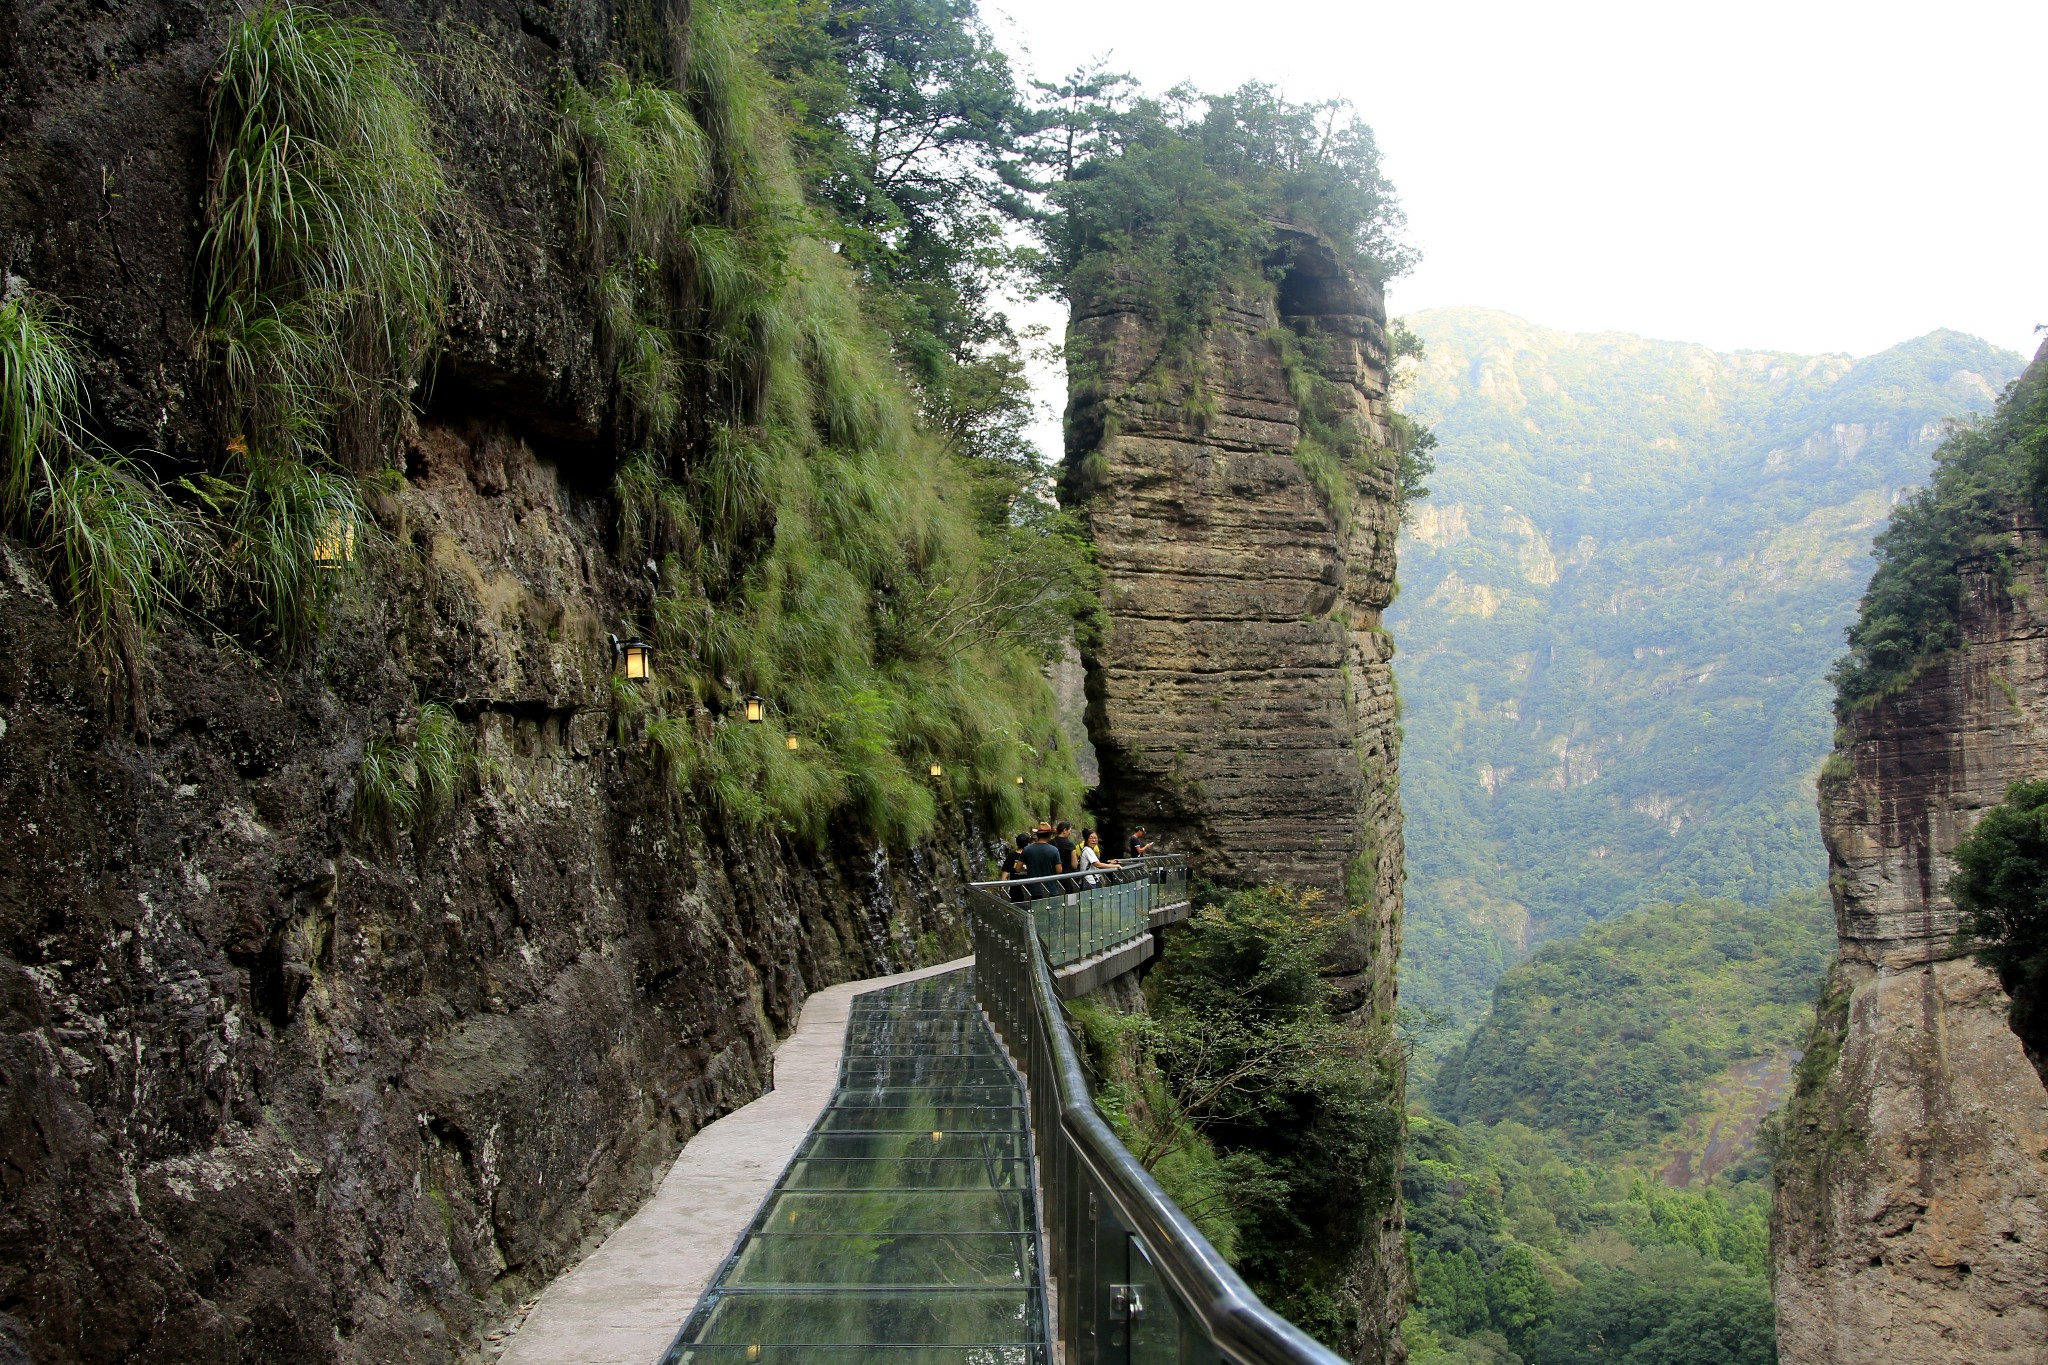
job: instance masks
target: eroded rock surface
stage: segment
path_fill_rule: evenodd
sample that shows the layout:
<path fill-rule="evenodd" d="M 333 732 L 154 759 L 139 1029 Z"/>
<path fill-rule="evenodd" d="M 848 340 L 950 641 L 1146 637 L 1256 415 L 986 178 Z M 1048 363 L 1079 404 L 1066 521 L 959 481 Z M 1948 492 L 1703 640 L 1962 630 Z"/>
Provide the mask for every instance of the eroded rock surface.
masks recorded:
<path fill-rule="evenodd" d="M 861 845 L 814 852 L 731 832 L 671 797 L 616 726 L 606 633 L 645 618 L 652 578 L 609 554 L 610 417 L 545 102 L 564 68 L 592 81 L 623 44 L 675 29 L 688 7 L 579 0 L 526 9 L 454 1 L 379 8 L 422 60 L 448 146 L 453 278 L 445 356 L 405 456 L 405 486 L 376 500 L 383 538 L 362 548 L 361 580 L 334 596 L 319 641 L 291 664 L 253 656 L 186 620 L 169 623 L 142 663 L 141 726 L 80 655 L 30 552 L 0 540 L 0 1356 L 39 1362 L 433 1362 L 482 1359 L 485 1330 L 638 1202 L 692 1132 L 768 1084 L 772 1043 L 813 989 L 964 950 L 954 905 L 964 829 L 935 851 L 894 857 Z M 0 246 L 7 272 L 62 301 L 87 353 L 96 430 L 174 473 L 214 467 L 221 445 L 194 361 L 191 285 L 204 178 L 203 85 L 243 7 L 228 0 L 46 1 L 0 14 Z M 430 826 L 385 835 L 354 821 L 361 760 L 371 738 L 407 742 L 424 700 L 448 705 L 482 763 Z"/>
<path fill-rule="evenodd" d="M 1899 1361 L 2034 1365 L 2048 1360 L 2048 1093 L 2007 1022 L 2008 998 L 1993 975 L 1955 948 L 1956 912 L 1944 894 L 1953 847 L 2014 780 L 2048 774 L 2048 550 L 2037 527 L 2016 521 L 2002 548 L 2010 579 L 1990 555 L 1965 566 L 1960 648 L 1934 661 L 1902 692 L 1853 715 L 1836 749 L 1849 771 L 1823 778 L 1822 811 L 1841 946 L 1804 1079 L 1790 1111 L 1774 1206 L 1774 1275 L 1781 1356 L 1790 1365 Z"/>
<path fill-rule="evenodd" d="M 1084 503 L 1105 578 L 1106 634 L 1088 658 L 1089 730 L 1101 764 L 1103 802 L 1113 828 L 1141 824 L 1211 878 L 1315 886 L 1358 913 L 1332 967 L 1362 1017 L 1383 1026 L 1392 1020 L 1403 878 L 1396 699 L 1381 614 L 1392 597 L 1398 511 L 1386 398 L 1388 356 L 1383 299 L 1309 233 L 1281 230 L 1278 289 L 1227 293 L 1197 337 L 1176 338 L 1121 287 L 1074 299 L 1068 350 L 1074 385 L 1068 415 L 1068 497 Z M 1396 1356 L 1407 1282 L 1398 1204 L 1390 1193 L 1369 1252 L 1357 1266 L 1363 1360 Z M 1302 453 L 1312 427 L 1299 396 L 1317 395 L 1323 484 Z M 1329 452 L 1338 440 L 1353 449 L 1348 460 Z"/>

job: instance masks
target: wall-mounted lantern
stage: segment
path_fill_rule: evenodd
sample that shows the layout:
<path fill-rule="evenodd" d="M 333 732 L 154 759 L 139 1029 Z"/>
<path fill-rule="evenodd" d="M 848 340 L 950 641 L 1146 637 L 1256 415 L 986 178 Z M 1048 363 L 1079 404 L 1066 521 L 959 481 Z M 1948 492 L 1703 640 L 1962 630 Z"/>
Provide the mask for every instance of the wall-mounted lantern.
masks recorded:
<path fill-rule="evenodd" d="M 620 675 L 629 680 L 639 681 L 651 678 L 651 658 L 653 646 L 638 638 L 622 641 L 615 635 L 610 637 L 615 660 L 619 667 Z"/>
<path fill-rule="evenodd" d="M 750 723 L 761 723 L 765 717 L 765 700 L 757 694 L 748 694 L 744 700 L 744 712 L 746 721 Z"/>
<path fill-rule="evenodd" d="M 329 515 L 314 542 L 312 559 L 318 569 L 331 571 L 340 570 L 352 562 L 355 556 L 355 525 L 353 519 L 340 513 Z"/>
<path fill-rule="evenodd" d="M 932 762 L 929 767 L 929 776 L 936 778 L 943 776 L 943 768 L 941 764 L 937 762 Z"/>
<path fill-rule="evenodd" d="M 792 734 L 786 737 L 785 743 L 785 747 L 788 751 L 795 752 L 801 748 L 799 739 L 796 735 Z"/>

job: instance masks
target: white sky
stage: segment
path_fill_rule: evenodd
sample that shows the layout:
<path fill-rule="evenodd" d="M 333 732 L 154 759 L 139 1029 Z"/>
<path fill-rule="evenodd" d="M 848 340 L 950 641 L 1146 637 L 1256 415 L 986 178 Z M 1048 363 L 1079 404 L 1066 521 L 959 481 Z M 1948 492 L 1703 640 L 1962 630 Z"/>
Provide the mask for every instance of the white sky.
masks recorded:
<path fill-rule="evenodd" d="M 1184 79 L 1210 91 L 1265 79 L 1296 100 L 1346 97 L 1375 129 L 1424 263 L 1388 291 L 1391 314 L 1456 303 L 1496 307 L 1566 331 L 1620 330 L 1711 345 L 1866 354 L 1945 325 L 2032 355 L 2048 317 L 2048 135 L 2041 62 L 2048 53 L 2048 0 L 1828 3 L 1813 1 L 1454 3 L 1437 0 L 983 0 L 984 16 L 1027 74 L 1054 78 L 1098 55 L 1157 91 Z"/>

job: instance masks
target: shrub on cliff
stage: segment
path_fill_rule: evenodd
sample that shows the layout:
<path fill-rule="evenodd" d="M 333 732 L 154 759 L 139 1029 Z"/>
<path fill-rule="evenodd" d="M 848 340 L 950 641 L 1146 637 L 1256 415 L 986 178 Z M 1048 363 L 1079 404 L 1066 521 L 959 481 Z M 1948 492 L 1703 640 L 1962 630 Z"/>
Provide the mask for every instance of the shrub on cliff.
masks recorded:
<path fill-rule="evenodd" d="M 2010 1022 L 2038 1067 L 2048 1074 L 2048 780 L 2013 783 L 2003 803 L 1991 809 L 1954 851 L 1956 871 L 1946 888 L 1965 918 L 1963 937 L 1980 945 L 1979 959 L 1999 973 L 2000 981 L 2012 998 Z"/>
<path fill-rule="evenodd" d="M 1927 659 L 1955 647 L 1963 561 L 1998 550 L 1998 532 L 2018 513 L 2048 506 L 2048 368 L 2037 362 L 2005 392 L 1990 420 L 1959 428 L 1936 452 L 1933 480 L 1900 503 L 1875 543 L 1876 568 L 1848 636 L 1849 651 L 1832 669 L 1838 718 L 1907 686 Z"/>
<path fill-rule="evenodd" d="M 1112 1053 L 1107 1106 L 1127 1143 L 1278 1312 L 1327 1342 L 1345 1342 L 1357 1328 L 1349 1281 L 1390 1191 L 1401 1134 L 1395 1101 L 1399 1062 L 1385 1042 L 1334 1009 L 1334 989 L 1320 973 L 1341 916 L 1319 910 L 1315 893 L 1272 884 L 1211 900 L 1170 936 L 1161 963 L 1145 984 L 1149 1012 L 1112 1022 L 1090 1015 L 1091 1042 L 1099 1056 Z"/>

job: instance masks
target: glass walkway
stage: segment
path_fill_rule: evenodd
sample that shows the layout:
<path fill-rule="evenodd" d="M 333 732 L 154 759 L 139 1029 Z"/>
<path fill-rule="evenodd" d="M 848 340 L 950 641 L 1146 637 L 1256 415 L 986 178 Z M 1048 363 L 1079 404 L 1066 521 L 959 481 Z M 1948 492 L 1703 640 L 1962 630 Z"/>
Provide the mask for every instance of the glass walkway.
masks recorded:
<path fill-rule="evenodd" d="M 1049 1365 L 1039 1229 L 1032 1189 L 1030 1136 L 1019 1078 L 1002 1055 L 975 999 L 972 967 L 856 997 L 835 1096 L 666 1354 L 662 1365 L 889 1362 L 893 1365 Z"/>

